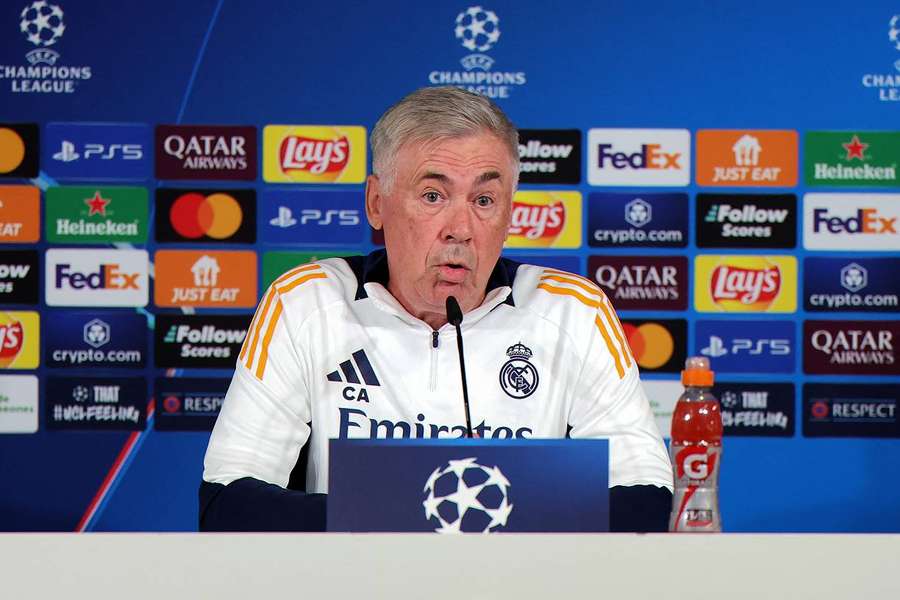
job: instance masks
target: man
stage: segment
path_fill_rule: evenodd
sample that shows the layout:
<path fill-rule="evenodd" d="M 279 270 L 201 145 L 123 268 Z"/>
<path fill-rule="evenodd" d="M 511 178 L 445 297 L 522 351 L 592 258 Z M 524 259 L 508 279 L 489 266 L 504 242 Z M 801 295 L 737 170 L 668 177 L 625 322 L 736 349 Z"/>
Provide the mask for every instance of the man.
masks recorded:
<path fill-rule="evenodd" d="M 455 88 L 423 88 L 401 100 L 381 117 L 371 135 L 374 173 L 367 180 L 366 211 L 372 227 L 384 230 L 385 249 L 363 257 L 329 259 L 290 270 L 272 284 L 260 304 L 239 357 L 235 374 L 210 440 L 201 488 L 200 527 L 212 530 L 322 530 L 325 523 L 329 439 L 340 437 L 461 437 L 466 433 L 454 329 L 445 316 L 446 297 L 453 295 L 463 309 L 472 429 L 481 438 L 609 437 L 612 530 L 665 530 L 671 501 L 671 467 L 617 317 L 603 292 L 588 280 L 564 272 L 498 259 L 511 222 L 511 205 L 518 178 L 518 135 L 508 118 L 487 99 Z M 514 357 L 520 369 L 502 369 Z"/>

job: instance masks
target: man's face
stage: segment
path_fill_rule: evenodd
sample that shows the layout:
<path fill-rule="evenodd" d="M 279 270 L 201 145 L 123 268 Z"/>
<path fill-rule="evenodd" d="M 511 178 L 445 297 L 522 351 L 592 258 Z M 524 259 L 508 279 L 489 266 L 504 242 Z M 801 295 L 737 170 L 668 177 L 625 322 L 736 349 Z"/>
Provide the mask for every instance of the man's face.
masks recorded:
<path fill-rule="evenodd" d="M 438 139 L 420 143 L 407 143 L 396 155 L 393 185 L 386 191 L 377 177 L 369 177 L 366 195 L 367 214 L 373 227 L 383 228 L 390 272 L 389 290 L 410 313 L 432 325 L 444 323 L 446 297 L 454 295 L 466 313 L 482 303 L 488 278 L 499 257 L 510 226 L 511 205 L 515 179 L 513 160 L 505 145 L 493 134 L 480 133 L 463 137 Z"/>

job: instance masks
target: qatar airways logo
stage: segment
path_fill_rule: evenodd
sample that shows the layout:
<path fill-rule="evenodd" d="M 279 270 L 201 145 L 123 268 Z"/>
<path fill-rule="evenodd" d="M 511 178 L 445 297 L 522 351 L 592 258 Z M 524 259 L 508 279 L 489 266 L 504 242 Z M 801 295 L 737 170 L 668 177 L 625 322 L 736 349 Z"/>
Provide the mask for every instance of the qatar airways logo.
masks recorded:
<path fill-rule="evenodd" d="M 891 375 L 900 373 L 900 363 L 897 359 L 894 346 L 895 335 L 900 334 L 900 324 L 895 321 L 804 321 L 804 336 L 807 341 L 804 356 L 804 369 L 806 373 Z"/>

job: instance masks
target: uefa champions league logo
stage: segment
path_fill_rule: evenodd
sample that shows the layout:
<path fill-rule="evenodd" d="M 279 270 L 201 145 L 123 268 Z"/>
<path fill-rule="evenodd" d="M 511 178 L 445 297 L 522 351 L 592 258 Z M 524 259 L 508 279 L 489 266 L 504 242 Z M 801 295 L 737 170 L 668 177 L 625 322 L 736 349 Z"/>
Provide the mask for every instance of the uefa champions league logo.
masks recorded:
<path fill-rule="evenodd" d="M 56 43 L 62 36 L 66 28 L 63 21 L 64 13 L 58 5 L 48 3 L 44 0 L 38 0 L 23 8 L 20 14 L 20 30 L 26 37 L 27 41 L 39 47 L 27 53 L 26 58 L 30 64 L 44 63 L 53 66 L 59 58 L 59 53 L 45 48 Z"/>
<path fill-rule="evenodd" d="M 436 525 L 435 531 L 439 533 L 490 533 L 506 526 L 513 506 L 509 501 L 510 483 L 497 466 L 489 467 L 478 464 L 475 456 L 451 461 L 442 467 L 438 467 L 429 477 L 423 489 L 427 496 L 423 503 L 426 518 Z"/>
<path fill-rule="evenodd" d="M 893 15 L 889 23 L 889 33 L 888 31 L 889 40 L 896 50 L 900 51 L 900 15 Z M 897 59 L 894 64 L 895 68 L 900 72 L 900 59 Z"/>
<path fill-rule="evenodd" d="M 500 38 L 499 19 L 493 11 L 484 9 L 480 6 L 474 6 L 468 8 L 457 16 L 454 34 L 466 49 L 475 52 L 487 52 Z"/>

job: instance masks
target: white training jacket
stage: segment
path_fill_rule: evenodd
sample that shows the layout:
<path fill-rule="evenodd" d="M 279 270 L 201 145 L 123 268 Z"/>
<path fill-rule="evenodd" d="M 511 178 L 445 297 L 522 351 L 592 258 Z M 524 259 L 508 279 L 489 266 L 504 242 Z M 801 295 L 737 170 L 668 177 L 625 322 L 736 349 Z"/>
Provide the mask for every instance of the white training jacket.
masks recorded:
<path fill-rule="evenodd" d="M 408 313 L 387 290 L 387 258 L 383 249 L 365 257 L 333 258 L 297 267 L 274 281 L 261 301 L 237 361 L 236 370 L 206 451 L 203 480 L 224 485 L 245 476 L 286 487 L 301 450 L 308 443 L 306 492 L 327 493 L 329 438 L 463 437 L 466 430 L 455 328 L 448 324 L 436 331 Z M 671 466 L 618 318 L 605 294 L 589 280 L 565 272 L 501 259 L 491 276 L 483 305 L 464 315 L 462 326 L 473 431 L 483 438 L 608 438 L 610 442 L 609 486 L 655 485 L 673 489 Z"/>

